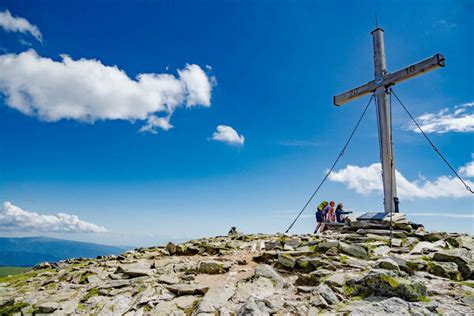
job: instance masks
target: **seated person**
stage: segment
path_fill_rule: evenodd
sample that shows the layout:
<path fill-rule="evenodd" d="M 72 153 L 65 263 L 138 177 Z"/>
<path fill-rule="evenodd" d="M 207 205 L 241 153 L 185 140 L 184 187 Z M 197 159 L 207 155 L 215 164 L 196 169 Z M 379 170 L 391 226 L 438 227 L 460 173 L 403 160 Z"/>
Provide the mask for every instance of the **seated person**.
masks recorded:
<path fill-rule="evenodd" d="M 336 222 L 340 223 L 344 222 L 345 216 L 342 215 L 344 215 L 352 213 L 353 212 L 347 211 L 347 212 L 343 210 L 343 204 L 341 203 L 339 203 L 336 208 L 335 214 L 336 220 Z"/>

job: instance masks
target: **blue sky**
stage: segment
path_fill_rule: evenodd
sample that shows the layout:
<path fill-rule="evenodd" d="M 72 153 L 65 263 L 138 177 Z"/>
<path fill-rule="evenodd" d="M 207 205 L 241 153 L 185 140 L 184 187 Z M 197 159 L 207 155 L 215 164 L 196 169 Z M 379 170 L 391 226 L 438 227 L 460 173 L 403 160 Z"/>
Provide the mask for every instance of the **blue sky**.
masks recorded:
<path fill-rule="evenodd" d="M 168 239 L 181 239 L 226 233 L 231 225 L 245 232 L 282 232 L 303 205 L 336 156 L 368 100 L 368 96 L 338 108 L 332 105 L 332 96 L 373 79 L 371 31 L 374 27 L 374 10 L 384 31 L 388 70 L 396 70 L 440 52 L 446 56 L 446 67 L 395 86 L 396 92 L 429 131 L 434 142 L 468 181 L 472 181 L 474 74 L 472 66 L 474 29 L 472 1 L 367 1 L 355 3 L 347 1 L 166 1 L 112 2 L 1 1 L 0 10 L 30 23 L 19 28 L 4 23 L 0 30 L 0 202 L 7 201 L 24 211 L 39 213 L 27 226 L 21 220 L 10 218 L 0 233 L 7 236 L 43 235 L 113 244 L 156 244 Z M 474 199 L 457 183 L 420 134 L 413 131 L 403 110 L 393 103 L 393 124 L 396 166 L 404 178 L 400 205 L 412 220 L 424 223 L 429 229 L 474 232 Z M 358 212 L 383 210 L 381 192 L 371 179 L 379 159 L 375 112 L 372 106 L 337 170 L 338 179 L 329 180 L 293 231 L 312 231 L 314 206 L 322 199 L 343 201 L 347 208 Z M 52 231 L 43 216 L 59 213 L 74 214 L 82 221 L 108 229 L 103 233 L 58 229 Z M 128 87 L 136 86 L 138 74 L 152 74 L 153 87 L 141 85 L 141 90 L 128 99 Z M 174 100 L 167 103 L 151 98 L 158 91 Z M 59 100 L 70 100 L 72 107 L 58 107 Z M 72 62 L 67 65 L 60 55 L 67 54 Z M 22 102 L 12 100 L 15 88 Z M 142 130 L 148 123 L 156 133 Z M 149 117 L 162 118 L 159 124 Z M 359 169 L 347 169 L 348 164 Z M 156 74 L 173 75 L 165 78 Z"/>

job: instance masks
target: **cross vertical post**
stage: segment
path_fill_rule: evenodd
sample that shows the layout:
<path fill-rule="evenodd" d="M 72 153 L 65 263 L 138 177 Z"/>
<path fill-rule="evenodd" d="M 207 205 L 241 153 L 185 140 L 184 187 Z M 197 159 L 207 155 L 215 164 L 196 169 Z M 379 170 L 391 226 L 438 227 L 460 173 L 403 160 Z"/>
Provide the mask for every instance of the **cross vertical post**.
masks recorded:
<path fill-rule="evenodd" d="M 340 106 L 371 93 L 375 94 L 375 98 L 377 105 L 377 112 L 378 132 L 382 173 L 384 197 L 384 208 L 385 214 L 390 214 L 397 211 L 394 200 L 397 194 L 396 187 L 394 154 L 393 150 L 391 108 L 390 95 L 389 90 L 391 86 L 396 84 L 445 66 L 445 59 L 443 55 L 438 53 L 431 57 L 394 72 L 390 73 L 387 71 L 385 55 L 384 38 L 384 30 L 378 27 L 371 32 L 373 38 L 374 58 L 374 71 L 375 79 L 355 88 L 335 96 L 333 99 L 335 105 Z"/>
<path fill-rule="evenodd" d="M 380 157 L 382 169 L 382 174 L 384 197 L 384 209 L 385 213 L 391 213 L 395 211 L 394 200 L 396 196 L 396 188 L 395 165 L 393 148 L 391 124 L 391 107 L 390 96 L 387 90 L 388 88 L 383 85 L 384 78 L 387 73 L 385 54 L 384 37 L 384 32 L 382 28 L 377 28 L 372 32 L 374 53 L 374 67 L 375 83 L 377 87 L 375 90 L 375 94 L 377 109 L 378 133 L 379 141 Z"/>

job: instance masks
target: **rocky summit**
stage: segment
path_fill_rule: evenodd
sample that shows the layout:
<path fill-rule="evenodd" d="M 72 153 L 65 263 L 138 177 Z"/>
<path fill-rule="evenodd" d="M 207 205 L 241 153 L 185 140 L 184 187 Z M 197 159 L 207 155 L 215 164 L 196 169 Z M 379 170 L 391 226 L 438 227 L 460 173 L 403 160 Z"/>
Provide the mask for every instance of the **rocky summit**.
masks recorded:
<path fill-rule="evenodd" d="M 336 226 L 320 235 L 271 235 L 259 234 L 245 235 L 233 231 L 227 236 L 199 239 L 176 245 L 170 242 L 166 246 L 136 249 L 117 256 L 105 256 L 94 259 L 71 259 L 54 263 L 41 263 L 26 273 L 0 279 L 0 315 L 31 315 L 47 314 L 60 315 L 311 315 L 326 314 L 377 315 L 386 314 L 409 315 L 473 315 L 474 308 L 474 264 L 473 257 L 474 241 L 471 235 L 452 233 L 425 232 L 422 226 L 413 224 L 401 217 L 394 219 L 393 239 L 390 244 L 390 231 L 387 222 L 353 222 L 348 226 Z"/>

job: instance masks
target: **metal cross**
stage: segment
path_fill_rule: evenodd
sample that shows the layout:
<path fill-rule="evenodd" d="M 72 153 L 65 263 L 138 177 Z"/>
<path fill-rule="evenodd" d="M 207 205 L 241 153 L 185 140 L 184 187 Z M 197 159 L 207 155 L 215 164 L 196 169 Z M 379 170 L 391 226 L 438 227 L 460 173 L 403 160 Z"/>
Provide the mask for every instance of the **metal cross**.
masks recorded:
<path fill-rule="evenodd" d="M 445 66 L 445 57 L 439 53 L 427 59 L 392 73 L 388 73 L 386 65 L 383 29 L 377 28 L 371 32 L 373 38 L 374 56 L 374 69 L 375 79 L 361 86 L 338 95 L 334 97 L 334 105 L 339 106 L 353 100 L 371 93 L 375 93 L 377 108 L 378 131 L 384 195 L 384 207 L 385 213 L 391 213 L 395 211 L 394 199 L 396 195 L 395 163 L 394 158 L 391 128 L 392 123 L 391 116 L 391 107 L 389 99 L 389 87 L 403 81 L 432 70 Z"/>

